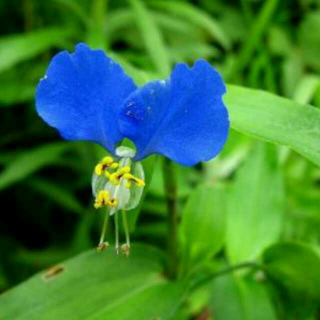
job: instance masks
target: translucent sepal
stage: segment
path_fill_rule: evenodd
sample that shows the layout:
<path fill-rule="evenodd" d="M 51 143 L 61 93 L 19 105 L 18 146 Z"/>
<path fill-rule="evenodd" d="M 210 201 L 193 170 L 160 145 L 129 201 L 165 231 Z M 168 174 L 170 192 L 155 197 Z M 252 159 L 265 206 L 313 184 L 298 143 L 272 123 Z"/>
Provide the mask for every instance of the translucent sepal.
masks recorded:
<path fill-rule="evenodd" d="M 111 199 L 117 199 L 117 205 L 110 208 L 110 215 L 114 214 L 117 210 L 131 210 L 137 207 L 141 200 L 143 192 L 144 187 L 144 180 L 145 176 L 142 164 L 139 162 L 132 162 L 131 157 L 128 157 L 129 153 L 134 154 L 133 150 L 129 148 L 124 147 L 122 148 L 128 149 L 122 152 L 127 156 L 118 160 L 119 166 L 117 170 L 128 166 L 131 168 L 130 173 L 134 179 L 125 178 L 125 176 L 120 179 L 120 183 L 116 184 L 103 174 L 98 176 L 94 171 L 92 178 L 92 188 L 93 196 L 96 197 L 98 196 L 100 191 L 107 190 Z M 141 180 L 143 183 L 141 186 Z"/>

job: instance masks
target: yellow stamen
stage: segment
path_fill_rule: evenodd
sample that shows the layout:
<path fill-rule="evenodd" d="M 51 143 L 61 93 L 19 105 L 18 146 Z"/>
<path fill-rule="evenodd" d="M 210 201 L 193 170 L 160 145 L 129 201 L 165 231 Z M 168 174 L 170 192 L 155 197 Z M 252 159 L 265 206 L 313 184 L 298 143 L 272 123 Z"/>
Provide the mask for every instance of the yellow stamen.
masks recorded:
<path fill-rule="evenodd" d="M 111 164 L 110 167 L 112 169 L 116 169 L 119 165 L 119 164 L 115 162 Z"/>
<path fill-rule="evenodd" d="M 115 207 L 117 204 L 117 200 L 118 199 L 114 198 L 108 201 L 108 205 L 111 207 Z"/>
<path fill-rule="evenodd" d="M 101 190 L 98 194 L 95 200 L 94 206 L 96 209 L 100 208 L 104 205 L 105 205 L 109 203 L 109 192 L 106 190 Z"/>
<path fill-rule="evenodd" d="M 119 185 L 120 183 L 121 178 L 126 174 L 130 172 L 131 168 L 128 166 L 126 166 L 119 169 L 114 173 L 111 174 L 109 179 L 111 183 L 112 181 L 114 185 Z"/>
<path fill-rule="evenodd" d="M 104 164 L 108 166 L 110 166 L 113 162 L 113 158 L 109 156 L 105 157 L 102 159 L 102 164 Z"/>
<path fill-rule="evenodd" d="M 95 169 L 95 173 L 97 176 L 101 176 L 104 173 L 107 178 L 109 178 L 110 174 L 107 170 L 108 168 L 112 169 L 116 169 L 117 168 L 119 164 L 116 162 L 114 162 L 113 158 L 109 156 L 102 158 L 101 162 L 96 165 Z"/>
<path fill-rule="evenodd" d="M 125 174 L 124 174 L 123 178 L 128 180 L 128 182 L 125 187 L 129 186 L 129 188 L 130 188 L 132 182 L 136 184 L 139 187 L 143 187 L 145 186 L 145 182 L 143 180 L 136 177 L 129 173 Z M 130 186 L 127 184 L 129 183 L 130 183 Z"/>
<path fill-rule="evenodd" d="M 103 171 L 103 165 L 100 163 L 96 165 L 95 169 L 95 173 L 97 176 L 101 176 Z"/>

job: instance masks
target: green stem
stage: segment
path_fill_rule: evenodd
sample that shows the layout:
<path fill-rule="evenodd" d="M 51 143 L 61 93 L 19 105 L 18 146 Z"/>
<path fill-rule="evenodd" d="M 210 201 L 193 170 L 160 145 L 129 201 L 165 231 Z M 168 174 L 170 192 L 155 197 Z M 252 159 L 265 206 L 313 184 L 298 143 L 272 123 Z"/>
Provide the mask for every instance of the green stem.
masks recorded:
<path fill-rule="evenodd" d="M 169 257 L 168 266 L 168 274 L 169 278 L 173 279 L 177 277 L 178 264 L 177 245 L 177 231 L 178 223 L 177 200 L 177 176 L 176 172 L 175 165 L 170 159 L 164 158 L 163 165 L 163 169 L 164 185 L 167 204 L 168 212 L 168 234 L 167 241 L 168 259 Z"/>
<path fill-rule="evenodd" d="M 115 223 L 115 251 L 118 256 L 119 253 L 119 235 L 118 218 L 118 212 L 116 212 L 115 215 L 114 219 Z"/>
<path fill-rule="evenodd" d="M 205 276 L 201 279 L 200 279 L 192 285 L 192 290 L 193 290 L 202 286 L 211 281 L 215 278 L 241 269 L 249 268 L 258 269 L 264 270 L 264 266 L 254 262 L 245 262 L 240 264 L 228 267 L 222 270 Z"/>
<path fill-rule="evenodd" d="M 106 211 L 103 227 L 101 236 L 99 244 L 100 245 L 104 242 L 105 236 L 107 229 L 109 218 L 109 212 L 107 207 Z"/>
<path fill-rule="evenodd" d="M 130 242 L 129 229 L 127 220 L 126 211 L 124 210 L 122 210 L 123 225 L 125 233 L 126 240 L 126 244 L 127 244 L 129 248 L 130 246 Z"/>

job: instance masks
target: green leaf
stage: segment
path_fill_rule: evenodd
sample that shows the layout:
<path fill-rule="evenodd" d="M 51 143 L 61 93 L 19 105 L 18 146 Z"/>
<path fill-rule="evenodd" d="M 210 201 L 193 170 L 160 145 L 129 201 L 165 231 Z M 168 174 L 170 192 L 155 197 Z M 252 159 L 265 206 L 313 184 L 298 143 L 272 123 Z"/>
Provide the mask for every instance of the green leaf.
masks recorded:
<path fill-rule="evenodd" d="M 15 183 L 25 178 L 36 171 L 50 164 L 55 163 L 64 151 L 68 148 L 70 148 L 70 144 L 64 142 L 55 143 L 49 144 L 35 148 L 34 149 L 22 152 L 4 168 L 0 175 L 0 190 L 6 188 Z"/>
<path fill-rule="evenodd" d="M 175 15 L 187 21 L 204 29 L 218 42 L 227 49 L 229 49 L 231 44 L 229 39 L 227 35 L 216 20 L 211 16 L 204 11 L 190 4 L 176 1 L 169 1 L 171 2 L 163 1 L 150 1 L 150 5 L 156 8 L 162 9 Z"/>
<path fill-rule="evenodd" d="M 275 320 L 277 319 L 274 308 L 271 302 L 271 300 L 263 283 L 257 282 L 251 279 L 242 279 L 233 274 L 223 276 L 219 277 L 213 281 L 211 289 L 211 297 L 209 306 L 212 310 L 215 320 L 235 320 L 233 319 L 242 320 Z"/>
<path fill-rule="evenodd" d="M 200 264 L 208 260 L 220 250 L 224 241 L 226 213 L 226 202 L 225 191 L 222 185 L 214 185 L 216 186 L 205 187 L 201 187 L 192 192 L 182 212 L 181 230 L 182 250 L 182 267 L 188 271 L 192 266 Z"/>
<path fill-rule="evenodd" d="M 320 301 L 320 254 L 312 247 L 306 244 L 291 242 L 283 243 L 276 244 L 270 247 L 264 252 L 263 257 L 267 272 L 271 276 L 292 292 L 295 292 L 316 300 Z"/>
<path fill-rule="evenodd" d="M 51 27 L 53 28 L 41 29 L 38 31 L 34 31 L 27 34 L 22 34 L 12 35 L 0 38 L 0 72 L 10 68 L 16 64 L 22 61 L 32 58 L 54 46 L 63 46 L 64 42 L 72 35 L 73 31 L 70 29 L 65 28 Z"/>
<path fill-rule="evenodd" d="M 232 127 L 242 133 L 250 135 L 256 138 L 290 147 L 316 164 L 320 166 L 320 110 L 308 105 L 304 105 L 266 92 L 229 85 L 225 99 L 226 104 L 230 115 Z"/>
<path fill-rule="evenodd" d="M 231 189 L 228 199 L 227 229 L 226 240 L 227 252 L 230 259 L 233 264 L 254 259 L 256 259 L 264 249 L 279 238 L 282 224 L 284 205 L 284 197 L 282 177 L 277 160 L 277 155 L 275 146 L 259 143 L 254 148 L 243 166 L 237 173 L 235 181 Z"/>
<path fill-rule="evenodd" d="M 171 68 L 169 58 L 165 47 L 163 38 L 161 33 L 151 14 L 149 12 L 142 1 L 138 0 L 129 0 L 133 10 L 134 10 L 136 22 L 140 30 L 143 39 L 145 43 L 146 47 L 153 62 L 159 72 L 163 77 L 167 77 L 170 73 Z"/>
<path fill-rule="evenodd" d="M 53 269 L 42 272 L 0 297 L 0 307 L 2 316 L 7 319 L 23 320 L 24 319 L 33 320 L 65 319 L 123 320 L 160 319 L 167 320 L 171 319 L 182 300 L 185 292 L 185 284 L 168 282 L 162 275 L 162 256 L 160 252 L 150 247 L 143 245 L 134 245 L 131 250 L 132 254 L 129 259 L 123 256 L 116 256 L 112 250 L 107 250 L 103 252 L 92 250 L 60 264 L 56 268 L 58 274 L 54 275 Z"/>

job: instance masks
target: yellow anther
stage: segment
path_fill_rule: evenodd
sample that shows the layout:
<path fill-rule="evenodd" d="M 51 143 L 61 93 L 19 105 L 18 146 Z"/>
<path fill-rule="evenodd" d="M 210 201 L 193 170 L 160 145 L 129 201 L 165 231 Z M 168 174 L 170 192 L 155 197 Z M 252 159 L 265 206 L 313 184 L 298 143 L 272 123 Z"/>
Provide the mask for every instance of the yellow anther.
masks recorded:
<path fill-rule="evenodd" d="M 119 169 L 114 173 L 111 174 L 109 178 L 110 182 L 113 182 L 114 185 L 119 185 L 120 183 L 121 178 L 126 174 L 128 174 L 131 170 L 132 169 L 128 166 L 126 166 Z"/>
<path fill-rule="evenodd" d="M 108 166 L 110 166 L 113 162 L 113 158 L 109 156 L 105 157 L 102 159 L 102 164 L 104 164 Z"/>
<path fill-rule="evenodd" d="M 111 164 L 110 167 L 112 169 L 116 169 L 117 168 L 119 164 L 115 162 Z"/>
<path fill-rule="evenodd" d="M 129 173 L 123 175 L 124 179 L 128 180 L 127 181 L 126 188 L 130 188 L 131 186 L 132 181 L 134 183 L 139 187 L 143 187 L 145 186 L 145 182 L 143 180 L 136 177 Z"/>
<path fill-rule="evenodd" d="M 95 169 L 95 173 L 97 176 L 101 176 L 104 169 L 102 164 L 100 163 L 96 165 Z"/>
<path fill-rule="evenodd" d="M 111 173 L 107 171 L 104 171 L 104 174 L 106 178 L 110 179 Z"/>
<path fill-rule="evenodd" d="M 142 179 L 136 178 L 135 182 L 138 187 L 144 187 L 145 185 L 145 183 Z"/>
<path fill-rule="evenodd" d="M 117 171 L 121 173 L 121 174 L 125 174 L 130 172 L 131 170 L 130 166 L 126 166 L 121 168 L 119 168 L 121 169 Z"/>
<path fill-rule="evenodd" d="M 115 207 L 117 204 L 118 203 L 116 198 L 114 198 L 108 201 L 108 205 L 111 207 Z"/>
<path fill-rule="evenodd" d="M 95 173 L 97 176 L 101 176 L 104 173 L 107 178 L 109 178 L 110 174 L 105 170 L 109 168 L 114 170 L 115 169 L 118 167 L 118 163 L 116 162 L 114 162 L 113 158 L 109 156 L 102 158 L 101 162 L 96 165 L 95 169 Z"/>
<path fill-rule="evenodd" d="M 95 200 L 94 206 L 96 209 L 100 208 L 104 205 L 105 205 L 109 203 L 109 192 L 106 190 L 101 190 L 98 194 Z"/>

